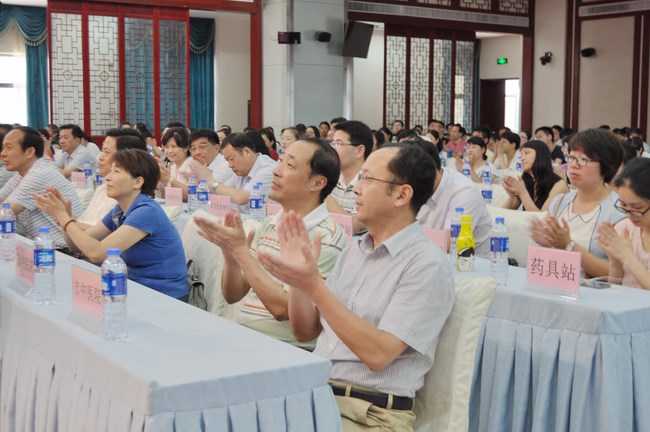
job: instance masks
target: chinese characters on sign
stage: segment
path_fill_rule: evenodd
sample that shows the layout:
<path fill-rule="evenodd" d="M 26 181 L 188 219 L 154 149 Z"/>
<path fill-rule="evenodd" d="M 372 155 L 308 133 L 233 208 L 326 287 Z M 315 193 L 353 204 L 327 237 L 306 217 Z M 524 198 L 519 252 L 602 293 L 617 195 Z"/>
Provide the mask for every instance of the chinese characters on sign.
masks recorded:
<path fill-rule="evenodd" d="M 580 273 L 581 264 L 579 253 L 547 248 L 530 246 L 528 250 L 527 275 L 528 285 L 536 285 L 555 290 L 577 294 L 579 293 Z"/>
<path fill-rule="evenodd" d="M 73 265 L 72 270 L 73 290 L 72 294 L 73 300 L 73 307 L 76 309 L 99 319 L 102 317 L 102 300 L 101 279 L 100 275 Z"/>
<path fill-rule="evenodd" d="M 210 194 L 209 197 L 209 212 L 214 215 L 218 217 L 224 217 L 231 208 L 231 201 L 229 196 Z"/>

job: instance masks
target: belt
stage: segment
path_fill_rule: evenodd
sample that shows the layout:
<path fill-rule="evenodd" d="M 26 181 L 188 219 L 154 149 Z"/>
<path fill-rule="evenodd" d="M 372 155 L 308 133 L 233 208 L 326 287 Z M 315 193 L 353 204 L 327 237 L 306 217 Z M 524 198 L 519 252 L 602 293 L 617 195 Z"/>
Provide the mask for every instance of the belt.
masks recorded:
<path fill-rule="evenodd" d="M 365 391 L 352 386 L 352 385 L 341 386 L 330 382 L 329 384 L 333 391 L 334 395 L 360 399 L 371 403 L 381 408 L 388 409 L 408 411 L 413 409 L 414 402 L 413 398 L 395 396 L 377 392 Z"/>

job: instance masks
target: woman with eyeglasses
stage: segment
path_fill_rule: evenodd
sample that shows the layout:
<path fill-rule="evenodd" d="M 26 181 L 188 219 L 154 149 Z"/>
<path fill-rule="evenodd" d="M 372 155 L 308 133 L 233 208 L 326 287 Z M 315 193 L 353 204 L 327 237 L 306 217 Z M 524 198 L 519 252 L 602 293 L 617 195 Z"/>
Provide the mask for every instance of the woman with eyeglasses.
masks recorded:
<path fill-rule="evenodd" d="M 551 155 L 546 144 L 536 139 L 525 143 L 521 148 L 521 163 L 523 172 L 521 177 L 506 176 L 503 181 L 503 186 L 509 197 L 503 208 L 516 209 L 521 207 L 526 211 L 546 211 L 556 195 L 569 193 L 568 185 L 553 170 Z"/>
<path fill-rule="evenodd" d="M 128 269 L 128 278 L 169 296 L 186 302 L 188 293 L 187 272 L 184 249 L 178 232 L 158 203 L 151 197 L 156 189 L 160 174 L 157 162 L 146 152 L 142 150 L 129 149 L 119 151 L 115 154 L 111 171 L 106 177 L 106 193 L 118 203 L 99 223 L 84 230 L 76 221 L 69 204 L 57 189 L 48 189 L 44 196 L 33 194 L 39 208 L 58 221 L 69 249 L 74 252 L 82 252 L 87 259 L 96 264 L 100 264 L 106 259 L 108 248 L 119 248 Z"/>
<path fill-rule="evenodd" d="M 569 142 L 568 175 L 574 190 L 566 194 L 558 194 L 549 205 L 549 216 L 543 221 L 534 221 L 531 230 L 533 238 L 539 245 L 581 253 L 582 270 L 585 277 L 597 277 L 609 275 L 609 268 L 606 252 L 596 240 L 597 227 L 604 222 L 615 224 L 624 218 L 625 214 L 616 209 L 614 205 L 619 197 L 608 187 L 622 161 L 622 150 L 612 133 L 600 129 L 589 129 L 576 134 Z"/>
<path fill-rule="evenodd" d="M 614 182 L 619 198 L 614 207 L 627 214 L 627 218 L 614 225 L 608 222 L 599 224 L 597 242 L 606 251 L 609 258 L 609 272 L 610 282 L 616 282 L 622 279 L 622 285 L 650 290 L 650 184 L 647 178 L 647 174 L 650 170 L 650 159 L 642 158 L 634 158 L 626 164 L 622 172 Z"/>

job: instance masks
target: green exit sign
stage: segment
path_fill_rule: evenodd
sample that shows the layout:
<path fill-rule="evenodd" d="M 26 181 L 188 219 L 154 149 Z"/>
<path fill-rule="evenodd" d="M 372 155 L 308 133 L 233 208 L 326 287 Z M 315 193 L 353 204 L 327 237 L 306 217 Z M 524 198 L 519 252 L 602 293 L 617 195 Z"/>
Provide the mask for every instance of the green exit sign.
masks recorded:
<path fill-rule="evenodd" d="M 498 58 L 497 60 L 497 64 L 500 65 L 504 65 L 508 63 L 508 58 Z"/>

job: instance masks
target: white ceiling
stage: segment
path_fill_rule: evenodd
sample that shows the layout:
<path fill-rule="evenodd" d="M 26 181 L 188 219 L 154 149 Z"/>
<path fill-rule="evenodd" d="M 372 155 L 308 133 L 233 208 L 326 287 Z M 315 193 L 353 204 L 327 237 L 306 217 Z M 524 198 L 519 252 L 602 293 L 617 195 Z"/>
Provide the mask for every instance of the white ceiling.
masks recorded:
<path fill-rule="evenodd" d="M 46 7 L 47 5 L 47 0 L 1 0 L 2 4 L 9 5 L 29 6 L 42 7 Z"/>

